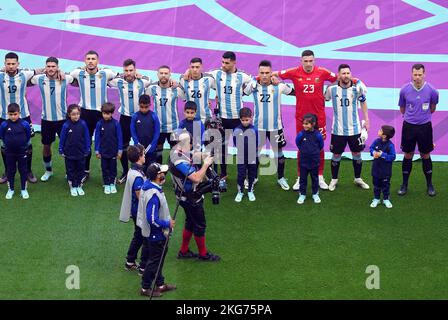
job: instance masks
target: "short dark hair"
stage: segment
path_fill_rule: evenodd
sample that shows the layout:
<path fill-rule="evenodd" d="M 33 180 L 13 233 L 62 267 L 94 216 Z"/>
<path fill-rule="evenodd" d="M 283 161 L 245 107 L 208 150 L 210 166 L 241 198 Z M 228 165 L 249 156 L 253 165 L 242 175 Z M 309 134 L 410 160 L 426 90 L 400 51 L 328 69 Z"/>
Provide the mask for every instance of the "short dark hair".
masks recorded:
<path fill-rule="evenodd" d="M 350 66 L 347 64 L 340 64 L 338 68 L 338 72 L 339 71 L 342 69 L 343 69 L 347 68 L 351 70 Z"/>
<path fill-rule="evenodd" d="M 187 110 L 194 110 L 196 113 L 197 109 L 197 104 L 193 101 L 187 101 L 184 106 L 184 110 L 186 111 Z"/>
<path fill-rule="evenodd" d="M 170 67 L 166 65 L 163 65 L 159 67 L 158 70 L 165 68 L 169 70 L 170 70 Z"/>
<path fill-rule="evenodd" d="M 115 110 L 115 106 L 114 104 L 110 102 L 108 102 L 104 103 L 101 107 L 101 112 L 107 113 L 111 113 L 113 114 Z"/>
<path fill-rule="evenodd" d="M 144 94 L 140 96 L 139 100 L 139 104 L 146 104 L 150 105 L 151 101 L 150 96 L 146 94 Z"/>
<path fill-rule="evenodd" d="M 310 123 L 314 125 L 314 127 L 317 127 L 317 116 L 315 114 L 311 113 L 308 113 L 303 116 L 303 121 L 309 122 Z"/>
<path fill-rule="evenodd" d="M 75 104 L 70 104 L 67 109 L 67 117 L 69 117 L 69 116 L 74 109 L 78 109 L 81 113 L 81 109 L 79 105 Z"/>
<path fill-rule="evenodd" d="M 92 50 L 89 50 L 85 55 L 85 56 L 90 55 L 97 55 L 95 56 L 99 57 L 99 55 L 96 51 Z"/>
<path fill-rule="evenodd" d="M 271 67 L 272 69 L 272 65 L 270 61 L 268 60 L 262 60 L 261 62 L 260 60 L 259 67 Z"/>
<path fill-rule="evenodd" d="M 244 117 L 252 117 L 252 113 L 251 109 L 248 108 L 248 107 L 245 107 L 241 108 L 239 113 L 240 119 Z"/>
<path fill-rule="evenodd" d="M 131 59 L 127 59 L 123 62 L 123 66 L 126 67 L 132 65 L 135 67 L 136 65 L 135 61 Z"/>
<path fill-rule="evenodd" d="M 222 58 L 226 59 L 230 59 L 231 61 L 235 61 L 236 59 L 236 55 L 235 53 L 230 51 L 226 51 L 222 56 Z"/>
<path fill-rule="evenodd" d="M 12 103 L 8 105 L 7 109 L 8 113 L 12 113 L 19 112 L 20 110 L 20 106 L 16 103 Z"/>
<path fill-rule="evenodd" d="M 58 66 L 59 62 L 58 59 L 55 57 L 49 57 L 46 59 L 46 63 L 52 62 L 57 64 Z"/>
<path fill-rule="evenodd" d="M 310 56 L 314 56 L 314 52 L 311 50 L 304 50 L 301 55 L 301 57 Z"/>
<path fill-rule="evenodd" d="M 390 140 L 395 134 L 395 128 L 393 126 L 387 125 L 383 125 L 381 128 L 382 131 L 385 136 L 386 134 L 387 140 Z"/>
<path fill-rule="evenodd" d="M 190 60 L 190 64 L 193 63 L 201 63 L 202 65 L 202 59 L 198 57 L 195 57 Z"/>
<path fill-rule="evenodd" d="M 13 52 L 10 52 L 5 55 L 5 60 L 8 59 L 16 59 L 18 62 L 19 58 L 17 54 Z"/>
<path fill-rule="evenodd" d="M 132 163 L 136 163 L 139 159 L 140 157 L 144 155 L 144 147 L 140 144 L 136 145 L 132 145 L 127 148 L 127 156 L 130 162 Z"/>
<path fill-rule="evenodd" d="M 416 63 L 418 64 L 414 64 L 412 67 L 412 70 L 415 70 L 413 69 L 418 70 L 423 69 L 423 72 L 425 72 L 425 66 L 423 64 L 419 63 Z"/>

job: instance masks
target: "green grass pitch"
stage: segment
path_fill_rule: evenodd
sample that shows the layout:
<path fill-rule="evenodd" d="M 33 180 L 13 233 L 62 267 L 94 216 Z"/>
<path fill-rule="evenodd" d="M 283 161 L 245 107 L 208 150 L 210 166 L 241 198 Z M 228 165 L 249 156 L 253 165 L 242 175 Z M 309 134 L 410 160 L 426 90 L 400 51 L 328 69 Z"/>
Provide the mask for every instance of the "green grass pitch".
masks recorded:
<path fill-rule="evenodd" d="M 255 191 L 258 200 L 250 204 L 246 196 L 241 204 L 235 203 L 235 166 L 230 168 L 230 187 L 227 193 L 222 194 L 220 206 L 212 205 L 210 197 L 206 198 L 207 244 L 209 250 L 223 257 L 219 263 L 204 263 L 197 261 L 180 261 L 175 258 L 180 245 L 184 213 L 180 210 L 164 268 L 164 274 L 168 282 L 177 284 L 178 290 L 166 294 L 160 299 L 448 299 L 448 223 L 446 185 L 448 178 L 448 163 L 434 163 L 434 185 L 439 193 L 434 199 L 425 195 L 425 184 L 420 162 L 414 162 L 408 195 L 404 197 L 395 195 L 401 179 L 401 163 L 395 163 L 391 189 L 394 208 L 388 210 L 382 205 L 375 209 L 369 207 L 373 190 L 362 190 L 354 186 L 351 161 L 342 161 L 338 188 L 333 192 L 321 192 L 322 203 L 316 206 L 309 198 L 302 207 L 296 204 L 297 195 L 294 191 L 284 192 L 276 183 L 276 176 L 261 176 Z M 136 273 L 124 271 L 124 261 L 133 230 L 132 222 L 125 224 L 118 221 L 123 186 L 119 186 L 119 193 L 112 195 L 103 194 L 99 161 L 92 159 L 91 178 L 85 186 L 86 196 L 73 198 L 69 194 L 62 160 L 57 154 L 53 158 L 55 174 L 49 182 L 29 186 L 30 200 L 23 200 L 16 194 L 12 201 L 4 199 L 7 189 L 6 185 L 0 185 L 0 240 L 1 244 L 0 265 L 0 299 L 144 299 L 138 295 L 141 279 Z M 71 264 L 80 268 L 80 290 L 66 289 L 66 268 Z M 377 265 L 380 271 L 380 290 L 368 290 L 365 285 L 368 265 Z M 43 173 L 41 157 L 40 134 L 33 139 L 35 147 L 33 169 L 38 178 Z M 286 175 L 292 187 L 295 180 L 296 160 L 287 160 Z M 172 212 L 176 206 L 169 178 L 165 187 Z M 363 169 L 363 178 L 371 184 L 370 161 L 365 161 Z M 329 181 L 330 170 L 328 161 L 324 174 Z M 193 240 L 190 248 L 197 250 Z"/>

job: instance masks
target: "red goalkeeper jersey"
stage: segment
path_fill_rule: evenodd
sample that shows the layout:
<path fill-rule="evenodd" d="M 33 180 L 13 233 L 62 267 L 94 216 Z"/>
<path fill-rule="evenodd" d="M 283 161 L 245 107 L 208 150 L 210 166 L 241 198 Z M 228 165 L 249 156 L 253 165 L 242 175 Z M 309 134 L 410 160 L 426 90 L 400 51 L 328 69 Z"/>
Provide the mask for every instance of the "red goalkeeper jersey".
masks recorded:
<path fill-rule="evenodd" d="M 296 119 L 302 119 L 305 114 L 310 113 L 316 114 L 318 118 L 318 127 L 324 127 L 326 123 L 325 112 L 325 102 L 323 89 L 325 81 L 333 82 L 337 80 L 337 76 L 325 68 L 315 66 L 310 73 L 305 72 L 302 66 L 285 70 L 284 70 L 279 73 L 280 79 L 288 79 L 293 82 L 296 96 Z"/>

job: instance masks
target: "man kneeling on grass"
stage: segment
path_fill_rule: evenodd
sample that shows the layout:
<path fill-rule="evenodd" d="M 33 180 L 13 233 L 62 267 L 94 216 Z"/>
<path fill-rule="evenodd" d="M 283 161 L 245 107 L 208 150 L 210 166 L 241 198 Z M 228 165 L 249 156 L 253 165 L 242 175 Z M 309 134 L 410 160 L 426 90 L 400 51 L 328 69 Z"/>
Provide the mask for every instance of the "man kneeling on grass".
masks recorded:
<path fill-rule="evenodd" d="M 148 168 L 146 173 L 148 179 L 143 185 L 140 197 L 137 219 L 137 224 L 142 230 L 142 234 L 148 242 L 148 260 L 143 274 L 142 283 L 141 295 L 145 296 L 160 297 L 164 292 L 176 289 L 176 285 L 165 284 L 162 273 L 163 263 L 168 247 L 164 250 L 164 246 L 170 233 L 176 222 L 171 218 L 166 198 L 161 187 L 165 182 L 165 174 L 168 170 L 168 166 L 156 163 L 152 163 Z M 157 285 L 152 293 L 151 287 L 154 280 Z M 160 263 L 160 270 L 157 269 Z"/>

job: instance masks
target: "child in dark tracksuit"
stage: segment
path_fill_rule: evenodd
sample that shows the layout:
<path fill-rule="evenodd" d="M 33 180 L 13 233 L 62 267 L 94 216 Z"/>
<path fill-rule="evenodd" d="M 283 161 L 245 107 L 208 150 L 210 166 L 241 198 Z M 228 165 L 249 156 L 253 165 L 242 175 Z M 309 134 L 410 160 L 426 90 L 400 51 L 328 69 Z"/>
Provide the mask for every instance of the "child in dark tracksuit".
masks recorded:
<path fill-rule="evenodd" d="M 184 108 L 184 114 L 185 118 L 179 124 L 177 132 L 179 136 L 182 131 L 186 130 L 189 132 L 193 140 L 193 151 L 201 151 L 202 146 L 204 142 L 203 137 L 205 130 L 204 125 L 201 120 L 195 120 L 197 111 L 197 104 L 193 101 L 186 101 Z"/>
<path fill-rule="evenodd" d="M 70 187 L 70 192 L 72 196 L 84 195 L 85 194 L 82 188 L 82 179 L 86 173 L 84 173 L 86 157 L 90 151 L 90 138 L 88 128 L 84 120 L 80 119 L 81 110 L 79 106 L 74 103 L 67 108 L 67 114 L 69 118 L 64 124 L 61 133 L 59 148 L 59 152 L 65 159 L 66 172 Z"/>
<path fill-rule="evenodd" d="M 160 135 L 160 123 L 156 113 L 150 110 L 150 97 L 146 94 L 139 97 L 139 111 L 134 114 L 131 119 L 131 124 L 130 126 L 131 134 L 134 145 L 141 144 L 145 149 L 145 164 L 144 169 L 145 173 L 149 164 L 156 161 L 156 152 L 157 142 Z"/>
<path fill-rule="evenodd" d="M 378 133 L 379 138 L 374 141 L 370 148 L 370 153 L 374 158 L 372 166 L 372 173 L 374 189 L 374 198 L 370 206 L 373 208 L 377 206 L 380 202 L 381 193 L 383 193 L 383 204 L 388 208 L 393 208 L 389 198 L 390 194 L 390 183 L 392 172 L 392 164 L 396 157 L 394 145 L 390 140 L 394 135 L 395 131 L 394 127 L 387 125 L 381 127 Z"/>
<path fill-rule="evenodd" d="M 315 204 L 321 202 L 318 192 L 319 185 L 318 182 L 318 171 L 320 160 L 320 153 L 323 148 L 324 144 L 323 138 L 320 132 L 316 130 L 317 126 L 317 117 L 313 114 L 306 114 L 303 118 L 303 130 L 296 136 L 296 144 L 300 152 L 300 189 L 300 194 L 297 203 L 299 204 L 303 204 L 306 198 L 306 194 L 308 174 L 311 176 L 312 186 L 312 196 Z"/>
<path fill-rule="evenodd" d="M 23 199 L 28 199 L 29 195 L 26 188 L 27 186 L 26 182 L 28 173 L 27 160 L 27 150 L 30 144 L 31 130 L 29 123 L 20 118 L 20 106 L 14 102 L 8 106 L 8 119 L 1 124 L 0 129 L 0 138 L 3 142 L 6 161 L 6 172 L 8 184 L 8 190 L 6 195 L 6 199 L 11 199 L 14 193 L 14 180 L 17 168 L 20 174 L 21 186 L 21 195 Z"/>
<path fill-rule="evenodd" d="M 120 159 L 123 151 L 123 140 L 121 128 L 118 121 L 112 118 L 115 107 L 112 103 L 107 102 L 102 105 L 102 115 L 103 119 L 99 120 L 96 126 L 95 133 L 95 152 L 98 159 L 101 159 L 101 164 L 104 186 L 104 193 L 107 194 L 116 193 L 117 191 L 115 184 L 117 175 L 117 158 Z"/>
<path fill-rule="evenodd" d="M 134 233 L 127 254 L 125 265 L 125 269 L 130 271 L 133 270 L 138 269 L 140 274 L 143 274 L 148 258 L 147 241 L 142 235 L 142 230 L 136 223 L 140 195 L 142 187 L 146 179 L 146 176 L 143 170 L 145 160 L 144 149 L 142 145 L 132 145 L 128 147 L 127 152 L 128 158 L 131 163 L 131 169 L 128 171 L 127 176 L 120 214 L 120 221 L 127 222 L 132 218 L 134 225 Z M 136 264 L 137 255 L 141 247 L 141 251 L 140 266 Z"/>
<path fill-rule="evenodd" d="M 247 175 L 248 183 L 248 195 L 249 201 L 255 201 L 254 189 L 253 187 L 256 176 L 257 178 L 258 160 L 258 130 L 252 124 L 252 111 L 246 107 L 240 109 L 240 118 L 241 124 L 234 129 L 233 134 L 234 145 L 237 147 L 237 175 L 238 191 L 234 201 L 241 202 L 244 195 L 243 191 L 244 189 L 244 181 Z"/>

